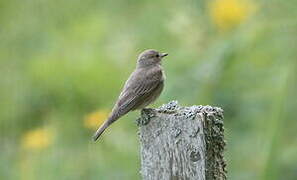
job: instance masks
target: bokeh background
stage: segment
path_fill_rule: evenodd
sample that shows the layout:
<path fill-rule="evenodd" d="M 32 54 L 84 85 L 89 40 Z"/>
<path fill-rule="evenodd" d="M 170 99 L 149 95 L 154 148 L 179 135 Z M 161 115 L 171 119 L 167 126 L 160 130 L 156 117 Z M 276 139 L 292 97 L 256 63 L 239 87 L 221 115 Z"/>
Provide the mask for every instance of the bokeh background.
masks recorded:
<path fill-rule="evenodd" d="M 297 179 L 297 70 L 297 21 L 296 0 L 185 0 L 162 0 L 158 1 L 146 0 L 83 0 L 60 1 L 56 0 L 0 0 L 0 179 L 11 180 L 23 179 L 27 180 L 68 179 L 75 180 L 90 179 L 111 180 L 115 179 L 126 180 L 140 179 L 139 170 L 140 165 L 137 127 L 134 122 L 139 114 L 134 111 L 113 125 L 104 135 L 98 143 L 92 143 L 91 137 L 96 128 L 106 119 L 125 81 L 135 66 L 137 55 L 145 49 L 153 48 L 170 54 L 163 63 L 167 76 L 165 90 L 153 107 L 175 100 L 184 105 L 210 105 L 222 107 L 225 112 L 225 134 L 228 142 L 226 156 L 229 172 L 228 177 L 233 180 L 268 179 Z"/>

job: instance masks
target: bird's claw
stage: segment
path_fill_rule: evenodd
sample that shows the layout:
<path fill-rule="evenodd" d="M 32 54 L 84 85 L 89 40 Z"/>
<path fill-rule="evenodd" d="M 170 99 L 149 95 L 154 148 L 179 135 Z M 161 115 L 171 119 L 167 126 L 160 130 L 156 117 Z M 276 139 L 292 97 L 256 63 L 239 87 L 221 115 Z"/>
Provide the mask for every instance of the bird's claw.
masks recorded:
<path fill-rule="evenodd" d="M 150 108 L 145 108 L 141 110 L 141 117 L 136 120 L 138 126 L 142 126 L 147 125 L 150 121 L 150 119 L 156 116 L 156 113 L 154 109 Z"/>

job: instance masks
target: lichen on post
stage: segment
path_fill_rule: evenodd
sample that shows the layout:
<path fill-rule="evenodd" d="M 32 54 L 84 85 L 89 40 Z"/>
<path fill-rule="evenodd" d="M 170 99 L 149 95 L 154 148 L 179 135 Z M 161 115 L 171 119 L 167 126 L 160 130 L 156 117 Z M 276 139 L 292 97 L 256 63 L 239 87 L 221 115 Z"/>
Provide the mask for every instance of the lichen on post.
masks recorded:
<path fill-rule="evenodd" d="M 224 138 L 223 115 L 223 109 L 209 106 L 202 106 L 180 107 L 176 100 L 164 105 L 157 109 L 145 109 L 141 112 L 141 116 L 137 121 L 139 128 L 139 136 L 141 148 L 140 152 L 141 160 L 141 173 L 143 180 L 210 180 L 217 179 L 222 180 L 226 179 L 226 164 L 223 155 L 225 144 Z"/>

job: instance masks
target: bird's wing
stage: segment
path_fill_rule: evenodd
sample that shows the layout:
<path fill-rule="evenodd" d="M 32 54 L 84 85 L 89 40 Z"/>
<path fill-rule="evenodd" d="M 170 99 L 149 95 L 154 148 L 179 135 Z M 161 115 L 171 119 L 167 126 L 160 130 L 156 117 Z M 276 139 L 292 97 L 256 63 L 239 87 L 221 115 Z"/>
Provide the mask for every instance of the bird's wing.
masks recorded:
<path fill-rule="evenodd" d="M 160 69 L 152 69 L 154 70 L 149 70 L 145 72 L 147 74 L 139 74 L 144 72 L 142 71 L 135 71 L 130 77 L 126 83 L 120 96 L 116 104 L 118 111 L 117 113 L 121 114 L 123 113 L 124 114 L 133 109 L 135 109 L 135 105 L 139 103 L 145 96 L 150 94 L 151 93 L 162 83 L 163 83 L 162 70 Z"/>

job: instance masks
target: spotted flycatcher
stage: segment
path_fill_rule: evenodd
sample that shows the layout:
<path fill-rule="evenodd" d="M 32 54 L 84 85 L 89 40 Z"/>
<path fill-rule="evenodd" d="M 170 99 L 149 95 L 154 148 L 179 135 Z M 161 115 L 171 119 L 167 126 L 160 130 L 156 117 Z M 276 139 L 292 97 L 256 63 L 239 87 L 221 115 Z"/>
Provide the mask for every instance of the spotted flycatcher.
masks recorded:
<path fill-rule="evenodd" d="M 104 131 L 110 125 L 124 115 L 131 111 L 144 108 L 156 100 L 162 92 L 164 85 L 165 76 L 162 68 L 161 63 L 162 58 L 168 55 L 167 53 L 160 53 L 155 50 L 146 50 L 139 55 L 136 68 L 132 73 L 126 82 L 120 95 L 110 115 L 106 121 L 102 124 L 96 132 L 93 137 L 94 141 L 96 141 Z"/>

